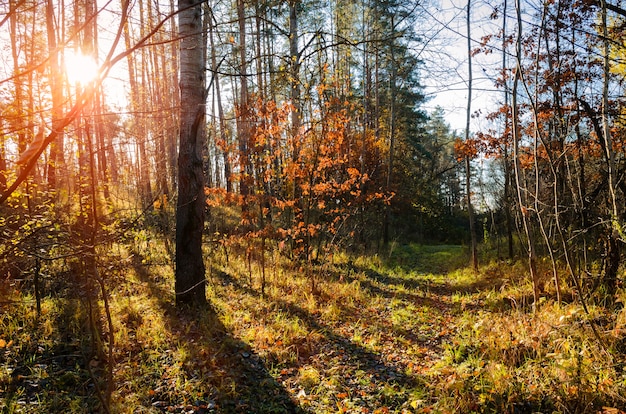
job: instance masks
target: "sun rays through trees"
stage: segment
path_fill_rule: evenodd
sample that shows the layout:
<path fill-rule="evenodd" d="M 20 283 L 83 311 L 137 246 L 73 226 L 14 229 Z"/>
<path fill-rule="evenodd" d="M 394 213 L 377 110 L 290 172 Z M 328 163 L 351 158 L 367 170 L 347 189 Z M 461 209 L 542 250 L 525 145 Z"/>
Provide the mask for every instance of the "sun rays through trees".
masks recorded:
<path fill-rule="evenodd" d="M 517 0 L 441 2 L 378 1 L 120 0 L 8 0 L 0 3 L 0 408 L 7 413 L 30 405 L 52 412 L 121 412 L 125 403 L 148 410 L 198 412 L 430 412 L 612 411 L 623 403 L 623 255 L 626 190 L 624 73 L 626 10 L 608 0 L 537 2 Z M 433 84 L 456 94 L 446 107 L 428 107 Z M 461 131 L 450 127 L 455 106 L 465 108 Z M 486 330 L 485 319 L 494 320 L 494 332 Z M 259 389 L 270 397 L 257 402 Z"/>

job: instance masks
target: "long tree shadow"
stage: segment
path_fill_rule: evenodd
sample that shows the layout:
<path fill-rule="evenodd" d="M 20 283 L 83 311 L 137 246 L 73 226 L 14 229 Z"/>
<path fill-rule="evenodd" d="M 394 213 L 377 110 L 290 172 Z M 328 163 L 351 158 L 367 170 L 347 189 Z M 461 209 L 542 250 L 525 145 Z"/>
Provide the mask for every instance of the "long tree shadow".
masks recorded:
<path fill-rule="evenodd" d="M 442 310 L 450 307 L 450 304 L 437 298 L 444 296 L 449 296 L 455 292 L 447 283 L 434 283 L 426 279 L 418 278 L 405 278 L 392 275 L 388 273 L 384 273 L 365 267 L 360 267 L 350 263 L 339 268 L 343 279 L 349 281 L 358 281 L 361 287 L 371 294 L 389 299 L 400 299 L 408 301 L 412 303 L 435 308 Z M 363 277 L 358 277 L 358 275 L 363 275 Z"/>
<path fill-rule="evenodd" d="M 442 310 L 454 309 L 450 300 L 453 295 L 471 295 L 493 290 L 500 290 L 508 282 L 502 275 L 490 273 L 481 273 L 474 278 L 466 281 L 458 282 L 451 281 L 435 282 L 426 277 L 420 277 L 422 269 L 413 269 L 413 275 L 409 277 L 396 276 L 391 272 L 380 272 L 367 267 L 361 267 L 351 263 L 339 267 L 343 278 L 351 281 L 358 280 L 361 286 L 372 294 L 381 296 L 389 299 L 393 298 L 405 300 L 418 305 L 429 306 Z M 521 294 L 515 297 L 503 297 L 496 303 L 492 303 L 488 310 L 497 311 L 507 311 L 515 307 L 526 307 L 532 302 L 530 293 L 526 295 Z M 485 308 L 482 304 L 464 305 L 468 308 L 474 307 Z"/>
<path fill-rule="evenodd" d="M 437 324 L 438 319 L 443 319 L 445 315 L 456 309 L 450 298 L 452 293 L 447 284 L 434 283 L 424 279 L 410 279 L 384 274 L 369 268 L 356 266 L 352 263 L 339 267 L 341 276 L 345 282 L 358 282 L 360 287 L 371 296 L 383 298 L 389 303 L 399 303 L 398 308 L 412 306 L 423 310 L 436 319 L 428 321 L 428 328 L 424 329 L 423 325 L 418 328 L 414 327 L 408 327 L 402 324 L 392 324 L 392 328 L 383 329 L 391 329 L 392 335 L 399 336 L 415 344 L 429 348 L 436 352 L 440 351 L 449 334 L 441 335 L 442 327 Z"/>
<path fill-rule="evenodd" d="M 357 389 L 359 385 L 350 382 L 359 380 L 356 378 L 350 378 L 350 373 L 360 371 L 362 377 L 368 377 L 374 388 L 382 389 L 386 385 L 392 384 L 402 388 L 414 389 L 422 386 L 418 378 L 405 374 L 405 367 L 384 359 L 383 355 L 371 351 L 340 334 L 332 327 L 320 321 L 318 317 L 305 309 L 287 300 L 274 297 L 270 298 L 274 311 L 283 313 L 292 319 L 296 319 L 304 324 L 308 332 L 315 332 L 321 334 L 323 339 L 308 349 L 300 355 L 298 364 L 303 365 L 315 360 L 328 364 L 335 364 L 332 368 L 345 370 L 346 387 Z M 237 279 L 225 272 L 215 272 L 222 284 L 231 286 L 244 294 L 258 296 L 258 292 L 240 283 Z M 404 401 L 395 401 L 394 404 L 401 405 Z"/>
<path fill-rule="evenodd" d="M 149 403 L 153 406 L 159 406 L 164 411 L 191 405 L 197 413 L 217 412 L 222 413 L 303 413 L 302 409 L 291 399 L 288 392 L 270 374 L 264 362 L 249 345 L 233 336 L 224 325 L 216 313 L 212 308 L 181 311 L 175 307 L 171 292 L 167 292 L 156 283 L 143 265 L 140 257 L 135 253 L 132 265 L 139 279 L 148 285 L 153 297 L 157 298 L 161 313 L 165 316 L 165 321 L 169 332 L 185 350 L 187 356 L 182 363 L 186 376 L 185 380 L 200 383 L 205 391 L 203 395 L 193 397 L 198 400 L 189 403 L 191 396 L 167 394 L 167 382 L 172 379 L 165 376 L 156 379 L 153 390 L 162 390 L 151 396 Z"/>

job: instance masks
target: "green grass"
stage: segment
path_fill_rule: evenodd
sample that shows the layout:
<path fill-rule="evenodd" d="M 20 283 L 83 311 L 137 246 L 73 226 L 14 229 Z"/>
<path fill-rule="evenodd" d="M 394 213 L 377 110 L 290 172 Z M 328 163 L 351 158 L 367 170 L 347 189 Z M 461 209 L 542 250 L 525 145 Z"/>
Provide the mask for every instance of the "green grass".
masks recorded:
<path fill-rule="evenodd" d="M 103 359 L 97 354 L 84 300 L 78 288 L 73 294 L 48 292 L 38 316 L 27 286 L 13 290 L 4 285 L 6 301 L 0 312 L 0 409 L 3 413 L 22 412 L 79 413 L 99 411 L 107 387 L 106 372 L 111 366 L 114 381 L 109 406 L 112 413 L 207 412 L 294 413 L 463 413 L 600 412 L 626 405 L 626 311 L 611 312 L 592 304 L 588 316 L 577 302 L 556 305 L 549 291 L 536 312 L 527 303 L 530 289 L 523 264 L 487 263 L 477 274 L 466 268 L 467 254 L 461 246 L 394 245 L 389 254 L 355 257 L 341 252 L 327 263 L 302 269 L 275 252 L 266 252 L 266 286 L 262 294 L 260 261 L 248 262 L 234 251 L 207 250 L 208 295 L 213 311 L 180 312 L 174 307 L 173 272 L 169 252 L 157 238 L 147 236 L 137 252 L 117 245 L 99 260 L 105 270 L 114 329 L 113 361 Z M 100 298 L 98 324 L 105 352 L 110 343 Z M 596 323 L 602 344 L 591 332 L 590 322 Z M 313 293 L 307 274 L 316 276 L 316 288 Z"/>

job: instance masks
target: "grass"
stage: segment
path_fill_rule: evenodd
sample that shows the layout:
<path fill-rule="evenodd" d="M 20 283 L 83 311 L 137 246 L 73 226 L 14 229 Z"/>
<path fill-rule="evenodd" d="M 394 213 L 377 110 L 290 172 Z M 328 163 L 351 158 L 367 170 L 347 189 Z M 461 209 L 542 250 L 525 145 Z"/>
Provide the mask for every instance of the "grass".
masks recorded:
<path fill-rule="evenodd" d="M 589 316 L 576 301 L 557 305 L 548 294 L 535 313 L 527 302 L 530 289 L 523 264 L 487 263 L 477 274 L 466 268 L 467 254 L 460 246 L 394 245 L 389 254 L 357 257 L 338 252 L 328 263 L 305 269 L 295 267 L 277 253 L 267 253 L 266 286 L 261 293 L 261 265 L 221 248 L 207 253 L 209 311 L 181 312 L 174 307 L 172 264 L 166 248 L 155 238 L 148 237 L 137 252 L 122 244 L 108 250 L 100 260 L 106 278 L 114 331 L 113 362 L 98 356 L 84 298 L 78 291 L 58 296 L 49 290 L 38 316 L 27 288 L 2 286 L 6 298 L 0 313 L 0 408 L 3 413 L 80 413 L 101 411 L 107 368 L 113 367 L 113 387 L 109 405 L 111 413 L 222 413 L 530 413 L 534 412 L 615 413 L 626 404 L 626 310 L 610 312 L 591 303 Z M 104 320 L 97 321 L 105 349 L 111 344 Z M 316 288 L 313 293 L 306 274 L 316 274 Z M 593 336 L 589 323 L 596 323 L 602 344 Z"/>

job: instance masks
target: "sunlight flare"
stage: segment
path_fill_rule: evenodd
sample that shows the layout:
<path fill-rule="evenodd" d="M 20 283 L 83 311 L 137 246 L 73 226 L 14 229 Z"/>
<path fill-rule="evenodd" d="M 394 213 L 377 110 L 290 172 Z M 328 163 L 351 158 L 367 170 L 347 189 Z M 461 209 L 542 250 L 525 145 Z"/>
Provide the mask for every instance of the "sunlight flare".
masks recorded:
<path fill-rule="evenodd" d="M 93 56 L 86 55 L 79 52 L 70 51 L 66 52 L 64 58 L 66 74 L 69 82 L 72 84 L 77 84 L 86 85 L 93 81 L 98 77 L 99 69 L 97 64 Z"/>

